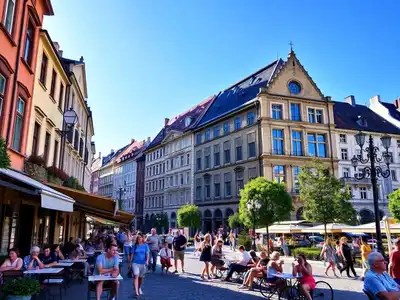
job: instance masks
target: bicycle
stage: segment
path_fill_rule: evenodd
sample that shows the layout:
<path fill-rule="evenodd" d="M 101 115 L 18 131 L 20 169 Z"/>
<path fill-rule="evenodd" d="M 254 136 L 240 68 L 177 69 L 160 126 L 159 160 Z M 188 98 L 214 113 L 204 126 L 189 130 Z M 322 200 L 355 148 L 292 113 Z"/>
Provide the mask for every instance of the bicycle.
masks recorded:
<path fill-rule="evenodd" d="M 333 290 L 329 283 L 322 281 L 317 281 L 316 284 L 315 289 L 311 290 L 312 299 L 325 300 L 334 300 L 334 295 Z M 279 294 L 278 298 L 284 300 L 282 299 L 299 300 L 306 300 L 305 296 L 301 294 L 299 281 L 298 281 L 293 285 L 287 285 Z"/>

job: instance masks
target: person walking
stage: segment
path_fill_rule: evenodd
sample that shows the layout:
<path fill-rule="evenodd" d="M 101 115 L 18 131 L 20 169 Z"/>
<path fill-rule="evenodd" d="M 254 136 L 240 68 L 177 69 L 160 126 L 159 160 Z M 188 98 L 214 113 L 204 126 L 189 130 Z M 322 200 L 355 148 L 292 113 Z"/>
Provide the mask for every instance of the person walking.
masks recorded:
<path fill-rule="evenodd" d="M 335 270 L 335 250 L 333 246 L 332 245 L 332 240 L 331 238 L 327 238 L 322 248 L 320 256 L 324 258 L 324 259 L 327 264 L 324 271 L 326 276 L 329 276 L 327 272 L 331 267 L 334 274 L 334 276 L 338 278 L 338 277 Z"/>
<path fill-rule="evenodd" d="M 211 279 L 209 272 L 209 265 L 211 261 L 212 251 L 211 253 L 212 248 L 211 243 L 211 237 L 208 233 L 204 238 L 204 240 L 201 244 L 200 249 L 201 254 L 200 257 L 200 261 L 204 262 L 204 266 L 201 273 L 201 279 L 204 280 L 204 274 L 207 273 L 208 279 Z"/>
<path fill-rule="evenodd" d="M 175 270 L 173 273 L 178 273 L 177 264 L 178 266 L 178 260 L 182 261 L 181 262 L 182 273 L 184 273 L 184 259 L 185 249 L 187 244 L 187 240 L 185 236 L 182 234 L 180 230 L 178 230 L 176 236 L 173 241 L 174 258 L 174 262 Z"/>
<path fill-rule="evenodd" d="M 133 245 L 131 249 L 130 260 L 130 267 L 132 271 L 133 275 L 133 284 L 134 294 L 136 298 L 143 294 L 141 287 L 143 283 L 144 276 L 146 272 L 146 267 L 149 263 L 150 251 L 149 246 L 144 242 L 144 238 L 141 234 L 137 234 L 136 239 L 134 246 Z"/>
<path fill-rule="evenodd" d="M 230 250 L 236 251 L 236 235 L 234 231 L 232 229 L 229 235 L 230 245 Z"/>
<path fill-rule="evenodd" d="M 149 247 L 150 251 L 150 255 L 151 261 L 149 265 L 148 264 L 148 269 L 152 271 L 153 272 L 155 272 L 156 268 L 158 254 L 161 247 L 159 246 L 161 245 L 160 241 L 160 237 L 158 236 L 155 228 L 151 228 L 151 233 L 152 234 L 147 237 L 146 242 Z"/>
<path fill-rule="evenodd" d="M 348 242 L 347 238 L 346 237 L 342 237 L 341 240 L 341 251 L 344 264 L 344 266 L 340 271 L 341 276 L 344 270 L 346 270 L 347 275 L 350 279 L 351 278 L 349 270 L 350 272 L 350 268 L 351 270 L 354 276 L 354 277 L 358 277 L 358 276 L 355 271 L 354 266 L 353 260 L 353 256 L 351 252 L 352 251 L 350 247 L 347 242 Z"/>
<path fill-rule="evenodd" d="M 132 238 L 133 238 L 129 230 L 127 230 L 124 237 L 123 247 L 124 251 L 124 257 L 126 258 L 126 262 L 127 260 L 128 262 L 131 251 L 132 243 Z"/>
<path fill-rule="evenodd" d="M 286 240 L 285 239 L 284 234 L 282 234 L 280 238 L 280 245 L 286 259 L 288 257 L 289 253 L 289 251 Z"/>
<path fill-rule="evenodd" d="M 201 243 L 201 239 L 198 231 L 197 231 L 194 236 L 194 249 L 193 256 L 197 256 L 198 250 L 200 249 Z"/>
<path fill-rule="evenodd" d="M 368 245 L 366 236 L 363 236 L 361 239 L 361 249 L 362 267 L 363 271 L 361 280 L 364 281 L 367 271 L 370 269 L 368 261 L 368 256 L 372 251 L 372 249 L 370 245 Z"/>
<path fill-rule="evenodd" d="M 397 284 L 400 284 L 400 238 L 397 238 L 395 245 L 395 248 L 391 251 L 390 256 L 389 273 L 390 275 L 394 280 Z"/>

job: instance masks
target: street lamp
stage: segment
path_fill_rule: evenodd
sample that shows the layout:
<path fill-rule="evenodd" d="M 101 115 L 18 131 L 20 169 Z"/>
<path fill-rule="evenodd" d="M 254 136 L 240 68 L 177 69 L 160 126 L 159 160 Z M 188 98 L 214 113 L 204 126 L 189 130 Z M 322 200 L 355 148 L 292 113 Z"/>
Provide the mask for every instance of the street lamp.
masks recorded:
<path fill-rule="evenodd" d="M 256 211 L 257 211 L 261 208 L 261 204 L 260 200 L 254 199 L 250 199 L 247 203 L 247 207 L 248 211 L 252 213 L 253 229 L 253 239 L 252 248 L 255 252 L 256 250 L 256 242 L 255 233 L 256 227 L 255 229 L 256 223 Z"/>
<path fill-rule="evenodd" d="M 60 169 L 63 169 L 64 156 L 65 150 L 65 137 L 73 128 L 77 122 L 78 121 L 78 117 L 76 112 L 74 111 L 72 107 L 70 108 L 64 112 L 63 117 L 63 122 L 62 126 L 63 126 L 62 130 L 60 132 L 62 144 L 61 145 L 60 158 L 59 165 Z"/>
<path fill-rule="evenodd" d="M 117 190 L 119 198 L 118 199 L 119 203 L 119 207 L 122 211 L 122 196 L 125 196 L 126 194 L 126 181 L 124 181 L 124 185 L 123 187 L 119 187 L 119 189 Z"/>
<path fill-rule="evenodd" d="M 356 172 L 354 176 L 356 180 L 361 180 L 367 177 L 371 180 L 373 192 L 373 199 L 377 240 L 377 248 L 384 256 L 384 251 L 380 223 L 380 217 L 378 200 L 379 200 L 377 181 L 378 177 L 387 178 L 390 176 L 390 170 L 389 166 L 391 161 L 391 155 L 388 150 L 389 150 L 391 143 L 391 137 L 385 134 L 381 139 L 382 144 L 386 151 L 382 153 L 381 157 L 378 157 L 379 147 L 375 146 L 372 135 L 369 136 L 368 146 L 364 149 L 363 147 L 367 136 L 361 131 L 355 135 L 356 141 L 361 150 L 360 154 L 354 155 L 351 161 L 353 167 Z M 357 171 L 358 162 L 365 164 L 370 163 L 370 166 L 365 166 L 359 174 Z M 382 163 L 387 164 L 385 170 L 379 165 Z M 366 152 L 366 158 L 363 157 L 363 152 Z"/>

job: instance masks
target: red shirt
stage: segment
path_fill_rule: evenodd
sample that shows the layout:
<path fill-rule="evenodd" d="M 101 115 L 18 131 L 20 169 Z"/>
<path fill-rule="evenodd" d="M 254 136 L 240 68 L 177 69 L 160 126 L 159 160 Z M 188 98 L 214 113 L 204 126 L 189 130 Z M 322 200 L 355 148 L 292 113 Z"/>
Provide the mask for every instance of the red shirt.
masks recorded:
<path fill-rule="evenodd" d="M 393 275 L 393 278 L 398 279 L 400 279 L 400 252 L 399 250 L 395 250 L 391 252 L 390 257 L 391 266 L 392 270 L 391 275 Z"/>

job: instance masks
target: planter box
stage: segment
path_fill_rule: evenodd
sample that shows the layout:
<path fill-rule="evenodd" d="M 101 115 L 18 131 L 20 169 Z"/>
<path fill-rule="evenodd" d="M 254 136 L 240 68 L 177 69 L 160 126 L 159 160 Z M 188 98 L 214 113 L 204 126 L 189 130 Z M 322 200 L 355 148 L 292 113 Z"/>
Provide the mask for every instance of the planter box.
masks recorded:
<path fill-rule="evenodd" d="M 7 298 L 7 300 L 30 300 L 31 298 L 31 296 L 14 296 L 8 295 Z"/>
<path fill-rule="evenodd" d="M 31 177 L 39 181 L 47 181 L 47 170 L 42 166 L 28 162 L 25 162 L 24 167 L 26 173 Z"/>
<path fill-rule="evenodd" d="M 64 181 L 61 179 L 55 176 L 49 175 L 48 177 L 48 181 L 51 183 L 53 183 L 57 185 L 62 186 Z"/>

